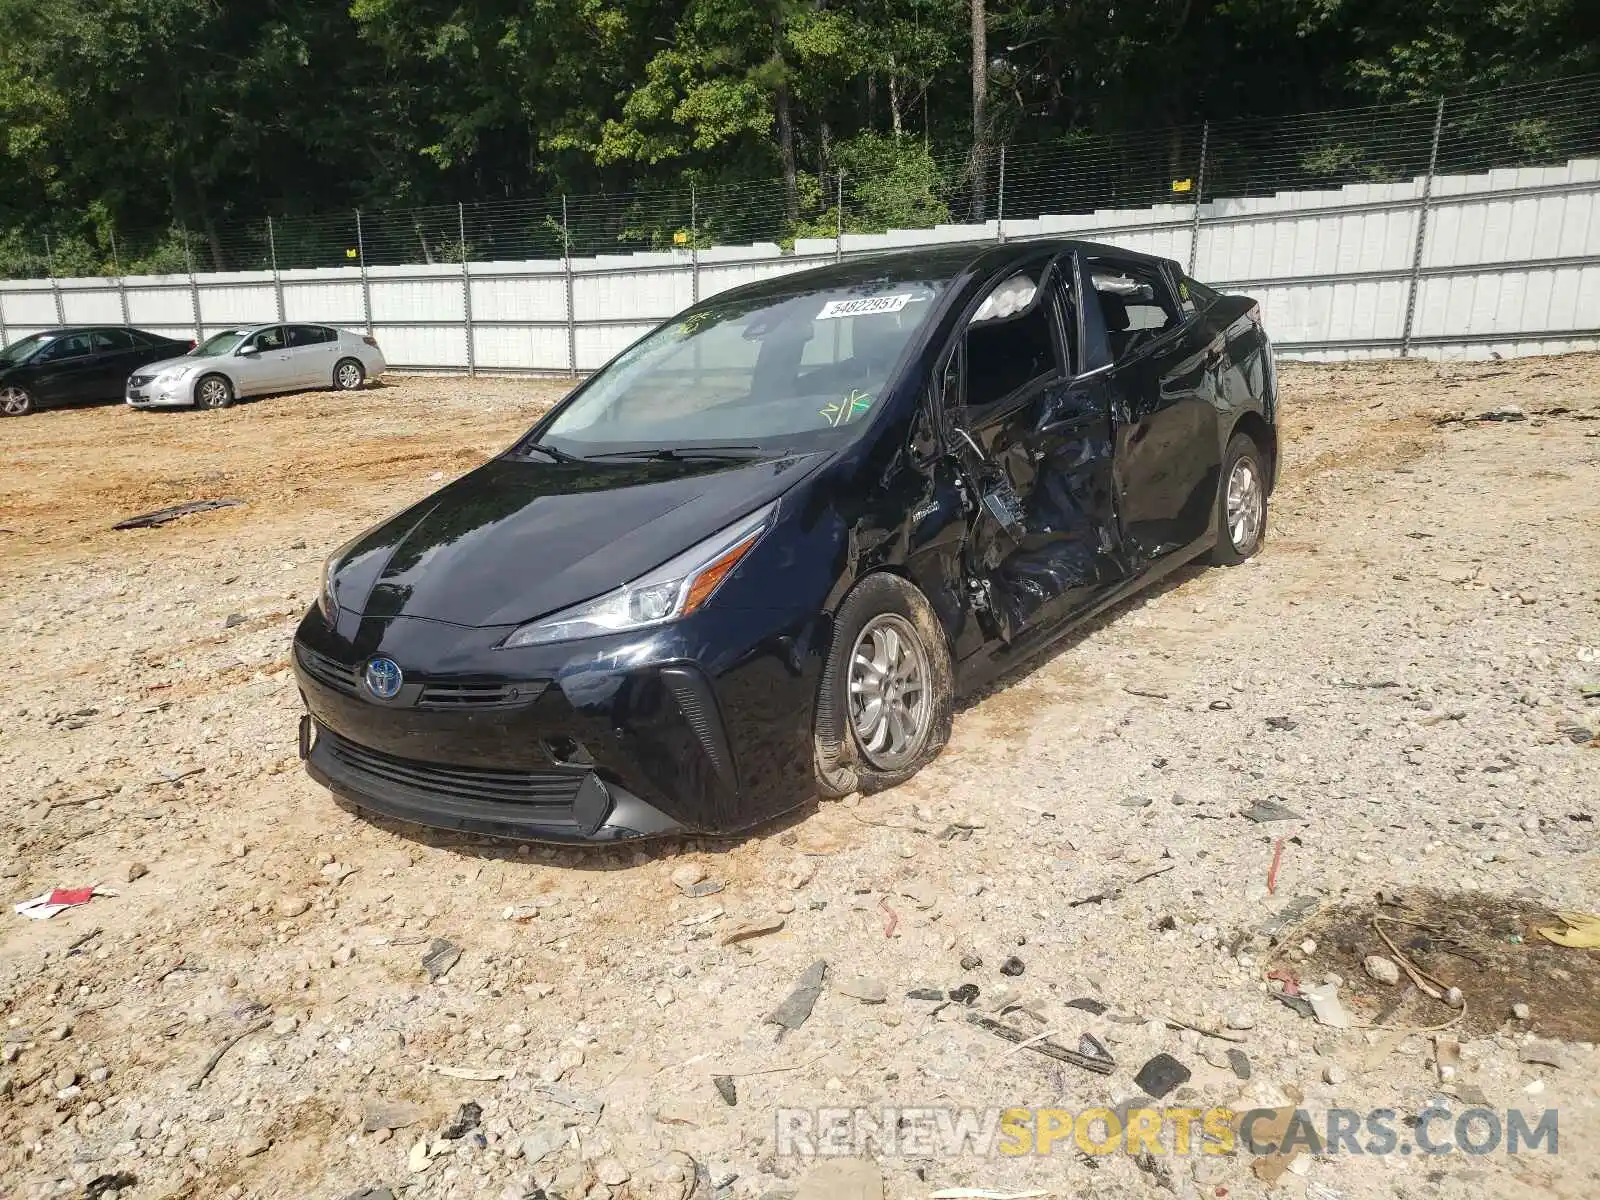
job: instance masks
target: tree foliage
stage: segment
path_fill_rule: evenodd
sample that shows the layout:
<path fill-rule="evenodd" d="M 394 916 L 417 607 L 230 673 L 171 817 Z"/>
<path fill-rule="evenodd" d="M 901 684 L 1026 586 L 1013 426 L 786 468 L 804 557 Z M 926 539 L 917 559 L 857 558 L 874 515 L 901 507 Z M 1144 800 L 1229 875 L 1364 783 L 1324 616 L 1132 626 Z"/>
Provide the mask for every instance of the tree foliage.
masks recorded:
<path fill-rule="evenodd" d="M 1593 0 L 1143 0 L 1136 4 L 1045 0 L 264 0 L 0 0 L 0 271 L 19 271 L 47 258 L 57 272 L 260 266 L 269 250 L 264 218 L 568 195 L 625 195 L 596 235 L 667 244 L 695 220 L 675 198 L 692 184 L 722 205 L 695 228 L 702 241 L 742 205 L 771 214 L 784 237 L 968 216 L 961 171 L 990 169 L 970 147 L 1088 136 L 1455 93 L 1600 69 L 1600 4 Z M 1353 135 L 1303 148 L 1307 169 L 1357 167 L 1372 179 L 1386 174 Z M 1551 143 L 1549 124 L 1533 117 L 1507 137 L 1531 149 Z M 444 237 L 416 222 L 394 226 L 402 236 L 447 257 Z M 552 217 L 530 222 L 527 245 L 548 248 Z M 841 172 L 848 195 L 844 218 L 833 212 Z M 987 50 L 973 62 L 975 12 Z"/>

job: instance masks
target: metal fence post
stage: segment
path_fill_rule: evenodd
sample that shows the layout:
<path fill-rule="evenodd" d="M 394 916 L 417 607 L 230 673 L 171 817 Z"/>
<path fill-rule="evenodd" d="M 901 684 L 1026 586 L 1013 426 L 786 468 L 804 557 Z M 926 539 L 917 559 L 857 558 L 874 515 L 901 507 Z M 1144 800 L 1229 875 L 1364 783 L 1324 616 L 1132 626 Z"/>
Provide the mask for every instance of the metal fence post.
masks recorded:
<path fill-rule="evenodd" d="M 201 314 L 200 295 L 193 265 L 189 236 L 186 227 L 180 227 L 184 243 L 187 269 L 188 273 L 193 323 L 196 343 L 204 342 L 203 324 Z"/>
<path fill-rule="evenodd" d="M 53 256 L 50 246 L 48 235 L 43 235 L 43 241 L 45 249 L 47 271 L 52 290 L 58 326 L 64 326 L 66 322 L 63 299 L 59 282 L 55 274 L 53 264 Z"/>
<path fill-rule="evenodd" d="M 124 325 L 132 325 L 125 277 L 120 267 L 120 257 L 116 242 L 114 228 L 108 230 L 112 253 L 112 257 L 121 314 Z"/>
<path fill-rule="evenodd" d="M 1437 166 L 1445 104 L 1445 98 L 1441 96 L 1437 103 L 1428 170 L 1425 180 L 1418 214 L 1416 234 L 1401 343 L 1400 358 L 1408 357 L 1410 352 L 1426 237 L 1432 186 Z"/>
<path fill-rule="evenodd" d="M 836 248 L 835 262 L 842 261 L 842 254 L 843 214 L 844 200 L 843 187 L 844 173 L 841 169 L 836 176 Z"/>
<path fill-rule="evenodd" d="M 700 296 L 700 276 L 698 242 L 698 227 L 697 194 L 695 185 L 692 180 L 690 185 L 691 199 L 691 252 L 692 274 L 692 303 L 698 303 Z"/>
<path fill-rule="evenodd" d="M 563 265 L 565 281 L 566 317 L 569 374 L 575 378 L 577 374 L 576 355 L 576 328 L 574 286 L 567 198 L 563 193 L 562 204 Z"/>
<path fill-rule="evenodd" d="M 476 368 L 472 310 L 472 296 L 464 218 L 464 204 L 458 202 L 458 225 L 463 291 L 465 345 L 468 376 L 475 376 Z"/>
<path fill-rule="evenodd" d="M 276 257 L 275 242 L 275 233 L 272 219 L 269 214 L 266 220 L 269 243 L 269 251 L 275 296 L 277 321 L 283 322 L 286 318 L 283 286 Z"/>
<path fill-rule="evenodd" d="M 369 337 L 373 332 L 370 284 L 364 250 L 364 235 L 361 212 L 358 208 L 355 212 L 357 239 L 358 244 L 357 249 L 361 280 L 365 329 Z"/>
<path fill-rule="evenodd" d="M 1206 173 L 1208 164 L 1209 140 L 1209 120 L 1202 124 L 1202 138 L 1198 173 L 1196 178 L 1190 244 L 1187 272 L 1191 277 L 1196 273 L 1198 248 L 1201 223 L 1201 206 L 1203 199 Z"/>
<path fill-rule="evenodd" d="M 1006 148 L 1003 143 L 999 149 L 997 199 L 997 241 L 1003 243 L 1005 239 L 1004 224 L 1004 203 L 1006 168 Z"/>

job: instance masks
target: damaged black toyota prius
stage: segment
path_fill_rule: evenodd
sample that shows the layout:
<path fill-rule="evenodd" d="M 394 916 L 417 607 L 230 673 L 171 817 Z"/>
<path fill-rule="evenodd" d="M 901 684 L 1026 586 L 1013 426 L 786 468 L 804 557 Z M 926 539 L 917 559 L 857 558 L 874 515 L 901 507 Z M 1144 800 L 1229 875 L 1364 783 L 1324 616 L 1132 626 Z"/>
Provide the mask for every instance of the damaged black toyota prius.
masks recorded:
<path fill-rule="evenodd" d="M 346 545 L 328 559 L 321 596 L 297 630 L 293 661 L 306 708 L 299 745 L 311 776 L 359 807 L 422 824 L 532 840 L 592 841 L 749 828 L 821 796 L 878 789 L 908 779 L 948 741 L 954 696 L 1025 660 L 1074 625 L 1201 554 L 1228 565 L 1258 550 L 1277 464 L 1274 361 L 1256 302 L 1201 286 L 1174 262 L 1083 241 L 1034 241 L 989 247 L 946 246 L 796 272 L 718 294 L 658 327 L 586 381 L 507 451 Z"/>

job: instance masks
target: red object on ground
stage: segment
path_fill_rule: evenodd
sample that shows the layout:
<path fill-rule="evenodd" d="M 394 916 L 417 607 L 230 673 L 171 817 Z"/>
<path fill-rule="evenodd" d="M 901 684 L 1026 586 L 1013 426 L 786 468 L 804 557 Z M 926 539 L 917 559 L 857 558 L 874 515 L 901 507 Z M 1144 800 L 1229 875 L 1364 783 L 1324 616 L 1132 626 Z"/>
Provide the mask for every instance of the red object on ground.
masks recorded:
<path fill-rule="evenodd" d="M 47 903 L 53 905 L 78 905 L 86 903 L 90 900 L 95 888 L 89 887 L 65 889 L 59 888 L 52 891 L 49 895 Z"/>
<path fill-rule="evenodd" d="M 880 898 L 880 908 L 886 913 L 888 918 L 885 928 L 885 938 L 892 937 L 898 924 L 898 914 L 889 907 L 886 898 Z"/>
<path fill-rule="evenodd" d="M 1273 857 L 1267 880 L 1268 894 L 1275 894 L 1276 880 L 1280 864 L 1284 842 L 1282 838 L 1277 838 L 1275 845 Z"/>
<path fill-rule="evenodd" d="M 1284 994 L 1288 996 L 1298 996 L 1300 992 L 1298 981 L 1294 976 L 1281 968 L 1268 973 L 1266 978 L 1270 980 L 1278 980 L 1284 984 Z"/>

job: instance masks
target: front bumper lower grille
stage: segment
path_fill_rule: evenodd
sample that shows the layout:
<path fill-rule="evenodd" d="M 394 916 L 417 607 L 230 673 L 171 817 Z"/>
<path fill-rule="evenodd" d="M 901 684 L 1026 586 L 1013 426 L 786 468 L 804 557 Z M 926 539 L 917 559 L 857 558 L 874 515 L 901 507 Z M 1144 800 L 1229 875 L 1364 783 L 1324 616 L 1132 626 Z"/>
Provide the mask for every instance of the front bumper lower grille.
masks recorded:
<path fill-rule="evenodd" d="M 500 836 L 560 842 L 607 841 L 677 832 L 681 828 L 675 820 L 616 785 L 604 783 L 593 769 L 573 767 L 527 771 L 466 767 L 417 761 L 369 749 L 340 736 L 307 716 L 302 718 L 301 751 L 312 777 L 358 805 L 408 821 Z"/>
<path fill-rule="evenodd" d="M 343 767 L 380 785 L 392 785 L 469 800 L 515 804 L 559 811 L 570 821 L 571 808 L 588 770 L 530 772 L 461 767 L 418 762 L 392 756 L 359 746 L 324 729 L 318 739 L 319 748 L 326 741 L 328 754 Z"/>

